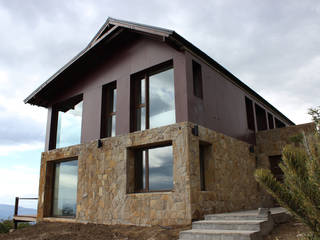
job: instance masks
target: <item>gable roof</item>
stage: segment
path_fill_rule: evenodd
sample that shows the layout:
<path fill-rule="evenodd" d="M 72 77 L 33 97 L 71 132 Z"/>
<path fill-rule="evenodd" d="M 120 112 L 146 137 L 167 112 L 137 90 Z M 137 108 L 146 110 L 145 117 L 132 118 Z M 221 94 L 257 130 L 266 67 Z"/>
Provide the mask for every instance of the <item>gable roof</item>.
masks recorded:
<path fill-rule="evenodd" d="M 88 53 L 98 46 L 102 41 L 111 41 L 114 37 L 118 35 L 125 29 L 133 31 L 142 34 L 156 36 L 164 41 L 171 46 L 180 50 L 185 50 L 190 52 L 201 58 L 204 61 L 222 73 L 237 86 L 245 90 L 246 92 L 271 109 L 289 123 L 294 125 L 294 123 L 263 98 L 257 93 L 241 81 L 235 76 L 212 58 L 178 34 L 175 31 L 163 28 L 136 23 L 128 21 L 111 18 L 109 17 L 105 23 L 85 48 L 60 69 L 28 96 L 23 102 L 26 103 L 46 107 L 48 107 L 48 103 L 40 96 L 43 92 L 53 86 L 58 77 L 75 64 L 87 57 Z"/>

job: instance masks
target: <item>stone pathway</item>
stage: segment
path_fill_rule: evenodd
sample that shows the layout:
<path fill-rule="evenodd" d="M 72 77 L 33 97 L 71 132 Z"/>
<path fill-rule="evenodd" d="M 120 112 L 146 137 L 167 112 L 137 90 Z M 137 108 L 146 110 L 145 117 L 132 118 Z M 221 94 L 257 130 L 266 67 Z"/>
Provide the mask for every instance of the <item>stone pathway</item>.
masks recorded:
<path fill-rule="evenodd" d="M 264 236 L 269 235 L 275 224 L 287 221 L 289 217 L 286 210 L 282 208 L 275 208 L 269 209 L 261 208 L 256 210 L 245 211 L 229 213 L 205 215 L 205 220 L 201 221 L 193 222 L 192 229 L 180 232 L 180 240 L 262 240 Z"/>

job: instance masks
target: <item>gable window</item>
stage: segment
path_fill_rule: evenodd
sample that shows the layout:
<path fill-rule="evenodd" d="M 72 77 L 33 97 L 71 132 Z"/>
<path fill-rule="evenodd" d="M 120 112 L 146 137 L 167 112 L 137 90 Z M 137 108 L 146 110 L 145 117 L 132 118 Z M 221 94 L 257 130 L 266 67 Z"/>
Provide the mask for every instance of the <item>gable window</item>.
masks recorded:
<path fill-rule="evenodd" d="M 58 162 L 54 164 L 54 177 L 53 200 L 53 206 L 52 210 L 53 216 L 62 217 L 76 217 L 77 190 L 78 168 L 78 159 L 73 159 L 68 161 Z"/>
<path fill-rule="evenodd" d="M 194 61 L 192 61 L 193 79 L 193 88 L 194 96 L 201 98 L 203 98 L 203 91 L 202 80 L 202 76 L 201 65 L 198 63 Z"/>
<path fill-rule="evenodd" d="M 101 122 L 101 138 L 110 137 L 112 137 L 116 135 L 116 104 L 117 94 L 116 81 L 113 82 L 108 84 L 104 86 L 103 85 L 102 101 Z"/>
<path fill-rule="evenodd" d="M 252 100 L 248 99 L 250 98 L 245 97 L 246 112 L 247 116 L 247 123 L 248 129 L 253 130 L 251 131 L 255 131 L 254 115 L 253 106 Z"/>
<path fill-rule="evenodd" d="M 283 122 L 276 118 L 275 117 L 275 122 L 276 128 L 282 128 L 286 126 Z"/>
<path fill-rule="evenodd" d="M 159 127 L 175 123 L 175 104 L 173 63 L 172 60 L 131 76 L 131 131 L 136 131 Z"/>
<path fill-rule="evenodd" d="M 81 135 L 82 113 L 82 95 L 78 95 L 63 102 L 55 105 L 53 108 L 53 112 L 51 129 L 50 144 L 50 149 L 59 148 L 79 144 L 81 140 Z"/>
<path fill-rule="evenodd" d="M 256 117 L 257 127 L 258 131 L 266 130 L 267 128 L 266 112 L 263 108 L 256 104 L 255 105 Z"/>
<path fill-rule="evenodd" d="M 268 114 L 268 119 L 269 129 L 274 129 L 273 115 L 269 113 Z"/>
<path fill-rule="evenodd" d="M 169 191 L 173 189 L 173 157 L 172 144 L 168 145 L 165 145 L 147 148 L 135 149 L 133 151 L 133 155 L 134 177 L 133 179 L 134 183 L 134 187 L 133 192 L 141 192 L 164 191 Z"/>

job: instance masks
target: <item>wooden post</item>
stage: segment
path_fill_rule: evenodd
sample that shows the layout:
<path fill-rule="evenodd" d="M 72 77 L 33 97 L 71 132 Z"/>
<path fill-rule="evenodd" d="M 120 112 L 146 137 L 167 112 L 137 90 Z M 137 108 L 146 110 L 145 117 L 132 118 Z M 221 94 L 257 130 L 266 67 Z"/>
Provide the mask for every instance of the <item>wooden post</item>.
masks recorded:
<path fill-rule="evenodd" d="M 17 216 L 18 214 L 19 199 L 19 197 L 17 197 L 16 196 L 15 201 L 14 216 Z"/>

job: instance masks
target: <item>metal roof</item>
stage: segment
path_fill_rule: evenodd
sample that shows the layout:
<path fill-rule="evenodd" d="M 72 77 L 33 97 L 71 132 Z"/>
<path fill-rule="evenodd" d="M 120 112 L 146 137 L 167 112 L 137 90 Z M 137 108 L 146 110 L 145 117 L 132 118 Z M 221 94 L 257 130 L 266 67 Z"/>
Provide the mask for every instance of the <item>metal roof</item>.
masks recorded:
<path fill-rule="evenodd" d="M 253 90 L 241 81 L 225 68 L 205 53 L 188 41 L 174 31 L 173 30 L 127 21 L 109 17 L 105 23 L 100 29 L 87 46 L 78 54 L 54 74 L 27 97 L 23 102 L 27 103 L 47 107 L 46 105 L 36 100 L 38 95 L 51 83 L 53 83 L 57 77 L 79 60 L 86 57 L 87 53 L 98 45 L 103 40 L 111 37 L 119 28 L 130 29 L 143 34 L 145 33 L 159 36 L 163 38 L 166 42 L 179 48 L 190 52 L 196 55 L 202 59 L 207 63 L 228 77 L 234 84 L 243 89 L 259 101 L 271 109 L 289 123 L 294 125 L 294 123 L 273 106 Z"/>

